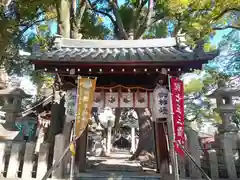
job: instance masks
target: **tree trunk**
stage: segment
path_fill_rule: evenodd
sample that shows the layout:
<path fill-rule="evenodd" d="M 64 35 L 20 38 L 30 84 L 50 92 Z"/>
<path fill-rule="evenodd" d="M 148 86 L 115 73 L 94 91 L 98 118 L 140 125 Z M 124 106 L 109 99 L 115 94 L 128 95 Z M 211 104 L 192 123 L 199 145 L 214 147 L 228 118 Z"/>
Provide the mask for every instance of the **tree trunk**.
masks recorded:
<path fill-rule="evenodd" d="M 138 158 L 140 154 L 144 151 L 149 153 L 152 154 L 155 152 L 154 141 L 153 125 L 151 120 L 150 117 L 145 115 L 145 109 L 141 108 L 137 108 L 136 111 L 138 115 L 139 127 L 139 141 L 138 146 L 135 153 L 134 153 L 130 159 L 130 160 L 134 160 Z"/>
<path fill-rule="evenodd" d="M 115 120 L 114 133 L 115 137 L 117 133 L 119 128 L 120 128 L 119 120 L 120 120 L 121 113 L 122 109 L 120 108 L 116 108 L 115 111 Z"/>
<path fill-rule="evenodd" d="M 58 24 L 58 33 L 64 37 L 65 38 L 70 38 L 70 1 L 68 0 L 60 0 L 59 4 L 58 2 L 57 4 L 57 8 Z"/>

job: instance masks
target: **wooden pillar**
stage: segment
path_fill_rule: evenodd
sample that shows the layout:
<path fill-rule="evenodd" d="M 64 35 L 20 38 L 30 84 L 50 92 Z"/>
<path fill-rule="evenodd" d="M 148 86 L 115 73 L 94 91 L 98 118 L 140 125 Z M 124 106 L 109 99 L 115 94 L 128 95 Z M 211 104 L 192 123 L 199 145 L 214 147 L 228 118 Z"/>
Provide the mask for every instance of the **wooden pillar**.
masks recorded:
<path fill-rule="evenodd" d="M 87 147 L 87 143 L 88 129 L 88 125 L 86 128 L 79 139 L 77 141 L 76 159 L 75 164 L 77 167 L 79 171 L 80 172 L 84 172 L 86 167 L 86 163 Z"/>
<path fill-rule="evenodd" d="M 161 169 L 165 167 L 165 169 L 168 173 L 169 169 L 169 157 L 168 142 L 166 137 L 165 130 L 167 131 L 167 128 L 166 123 L 160 122 L 161 121 L 166 121 L 166 119 L 157 119 L 155 123 L 153 124 L 155 124 L 156 142 L 157 158 L 158 170 L 159 172 L 163 170 Z M 164 127 L 165 125 L 165 129 Z M 165 166 L 166 164 L 166 168 Z"/>
<path fill-rule="evenodd" d="M 158 173 L 160 173 L 160 158 L 159 143 L 160 143 L 159 140 L 158 131 L 156 122 L 153 122 L 154 138 L 155 152 L 156 166 L 157 164 L 156 171 Z"/>

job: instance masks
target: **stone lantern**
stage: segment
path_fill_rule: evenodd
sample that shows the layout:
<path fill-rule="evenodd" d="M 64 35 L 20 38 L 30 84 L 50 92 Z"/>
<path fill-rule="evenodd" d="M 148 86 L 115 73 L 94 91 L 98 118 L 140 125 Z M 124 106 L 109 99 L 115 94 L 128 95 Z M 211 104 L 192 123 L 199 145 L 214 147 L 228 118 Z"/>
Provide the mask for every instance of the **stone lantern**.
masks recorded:
<path fill-rule="evenodd" d="M 232 101 L 232 97 L 240 96 L 240 89 L 226 87 L 225 84 L 220 82 L 218 85 L 218 87 L 212 94 L 207 97 L 211 98 L 215 98 L 216 100 L 217 105 L 216 112 L 218 112 L 222 120 L 222 124 L 218 127 L 218 132 L 219 132 L 215 137 L 215 143 L 214 145 L 216 149 L 223 149 L 223 153 L 224 157 L 225 165 L 229 179 L 236 179 L 237 177 L 235 162 L 233 154 L 235 154 L 236 153 L 234 149 L 238 149 L 239 147 L 237 148 L 236 140 L 240 141 L 239 140 L 239 132 L 238 134 L 239 129 L 232 123 L 232 117 L 235 112 L 237 108 L 236 107 L 233 103 Z"/>
<path fill-rule="evenodd" d="M 233 96 L 240 96 L 240 90 L 238 89 L 221 86 L 217 89 L 211 94 L 207 97 L 216 99 L 217 107 L 214 111 L 218 112 L 222 120 L 222 124 L 218 127 L 218 131 L 221 133 L 228 132 L 237 132 L 238 130 L 238 129 L 232 122 L 232 117 L 236 111 L 237 109 L 237 107 L 233 104 L 232 99 Z"/>
<path fill-rule="evenodd" d="M 108 154 L 111 152 L 112 143 L 111 142 L 112 139 L 111 138 L 112 134 L 111 136 L 112 128 L 114 127 L 115 123 L 115 115 L 113 113 L 111 108 L 109 107 L 105 107 L 104 110 L 104 112 L 99 114 L 99 120 L 102 125 L 107 129 L 107 143 L 106 150 Z"/>
<path fill-rule="evenodd" d="M 8 88 L 0 90 L 0 97 L 4 102 L 1 111 L 4 111 L 6 119 L 4 124 L 3 125 L 4 128 L 9 131 L 15 131 L 17 130 L 15 122 L 17 118 L 22 111 L 21 104 L 22 106 L 22 99 L 31 97 L 31 96 L 26 94 L 22 89 L 18 88 L 16 88 L 12 89 L 8 87 Z"/>

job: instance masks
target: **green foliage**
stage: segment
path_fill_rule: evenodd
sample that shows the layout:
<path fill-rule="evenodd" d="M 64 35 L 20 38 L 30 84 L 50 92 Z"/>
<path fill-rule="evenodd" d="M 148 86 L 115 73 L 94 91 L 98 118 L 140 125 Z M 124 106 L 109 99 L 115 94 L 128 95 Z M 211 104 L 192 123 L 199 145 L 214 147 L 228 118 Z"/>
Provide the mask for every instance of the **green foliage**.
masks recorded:
<path fill-rule="evenodd" d="M 203 39 L 208 40 L 209 36 L 213 36 L 216 30 L 219 30 L 229 28 L 234 28 L 239 29 L 240 27 L 239 15 L 240 9 L 240 0 L 231 0 L 227 1 L 217 0 L 214 1 L 210 0 L 202 0 L 198 1 L 192 0 L 157 0 L 159 11 L 163 12 L 165 18 L 167 17 L 174 25 L 173 35 L 175 36 L 178 33 L 184 33 L 187 37 L 188 43 L 193 44 L 199 39 Z"/>
<path fill-rule="evenodd" d="M 103 24 L 103 19 L 99 16 L 89 11 L 85 11 L 83 17 L 82 25 L 80 31 L 80 32 L 83 36 L 84 39 L 104 39 L 104 37 L 110 33 L 110 29 Z"/>
<path fill-rule="evenodd" d="M 215 102 L 210 99 L 209 99 L 207 95 L 213 90 L 217 88 L 218 83 L 220 80 L 226 82 L 228 81 L 228 78 L 217 73 L 213 71 L 195 71 L 194 74 L 198 74 L 200 78 L 193 78 L 187 85 L 186 83 L 184 87 L 185 97 L 185 112 L 186 116 L 185 117 L 186 121 L 196 121 L 200 123 L 204 120 L 212 121 L 214 123 L 221 123 L 221 119 L 219 115 L 215 110 Z"/>
<path fill-rule="evenodd" d="M 60 0 L 55 1 L 51 0 L 42 0 L 38 1 L 34 0 L 17 0 L 16 3 L 10 4 L 7 11 L 8 11 L 6 16 L 1 16 L 0 19 L 1 26 L 0 31 L 0 59 L 1 64 L 5 66 L 6 70 L 11 74 L 24 75 L 32 75 L 32 80 L 36 83 L 41 87 L 46 79 L 46 75 L 39 72 L 32 72 L 30 64 L 28 60 L 24 57 L 20 57 L 19 53 L 19 49 L 22 49 L 28 52 L 32 52 L 33 46 L 39 46 L 41 51 L 45 51 L 52 47 L 53 38 L 50 36 L 51 32 L 49 28 L 49 20 L 56 19 L 57 17 L 56 4 L 60 2 Z M 83 38 L 103 39 L 105 35 L 109 30 L 103 23 L 100 17 L 86 10 L 83 15 L 83 19 L 81 27 L 78 32 L 83 34 Z M 1 7 L 1 14 L 6 14 L 6 7 L 7 7 L 4 3 Z M 37 29 L 37 33 L 27 34 L 25 33 L 32 28 Z"/>
<path fill-rule="evenodd" d="M 237 104 L 237 110 L 233 116 L 232 118 L 233 124 L 234 122 L 239 129 L 240 127 L 240 104 Z"/>
<path fill-rule="evenodd" d="M 184 86 L 184 92 L 187 94 L 198 92 L 201 92 L 203 88 L 204 84 L 203 83 L 200 79 L 192 79 L 188 84 Z"/>
<path fill-rule="evenodd" d="M 53 14 L 52 11 L 50 12 L 52 6 L 55 1 L 51 0 L 38 0 L 40 1 L 32 0 L 17 0 L 13 1 L 9 4 L 2 3 L 0 9 L 0 22 L 1 26 L 0 31 L 0 65 L 3 65 L 9 74 L 16 74 L 18 75 L 29 74 L 30 66 L 29 68 L 29 63 L 25 57 L 20 57 L 19 51 L 20 49 L 29 50 L 29 46 L 32 42 L 25 42 L 26 34 L 27 30 L 28 30 L 35 26 L 40 28 L 41 32 L 45 32 L 46 28 L 44 30 L 44 25 L 40 25 L 43 21 L 47 22 L 49 19 L 56 18 L 56 15 Z M 43 38 L 37 40 L 43 42 Z"/>
<path fill-rule="evenodd" d="M 151 27 L 148 32 L 145 32 L 144 35 L 144 37 L 142 38 L 146 39 L 159 38 L 163 38 L 167 37 L 168 33 L 168 31 L 167 24 L 164 22 L 160 23 L 157 23 L 151 26 Z"/>

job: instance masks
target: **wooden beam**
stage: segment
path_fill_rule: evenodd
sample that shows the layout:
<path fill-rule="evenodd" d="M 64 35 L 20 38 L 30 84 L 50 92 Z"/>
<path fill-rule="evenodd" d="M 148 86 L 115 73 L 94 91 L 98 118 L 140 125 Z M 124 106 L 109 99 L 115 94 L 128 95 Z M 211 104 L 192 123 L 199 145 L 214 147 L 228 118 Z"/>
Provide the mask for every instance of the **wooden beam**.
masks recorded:
<path fill-rule="evenodd" d="M 87 149 L 87 145 L 88 129 L 88 125 L 86 128 L 79 139 L 78 139 L 76 143 L 77 143 L 76 154 L 76 160 L 75 164 L 77 167 L 79 171 L 80 172 L 84 172 L 86 168 L 86 161 Z"/>

